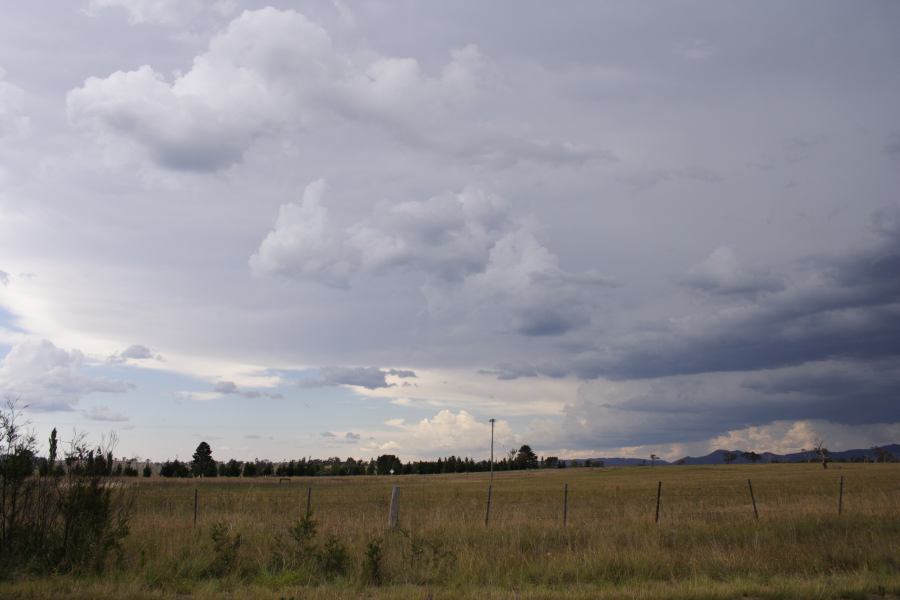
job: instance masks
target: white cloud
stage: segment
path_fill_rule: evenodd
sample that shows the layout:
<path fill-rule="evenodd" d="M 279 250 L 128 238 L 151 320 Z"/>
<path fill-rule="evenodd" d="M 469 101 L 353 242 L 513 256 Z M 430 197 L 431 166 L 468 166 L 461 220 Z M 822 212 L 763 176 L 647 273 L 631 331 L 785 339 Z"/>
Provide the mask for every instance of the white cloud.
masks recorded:
<path fill-rule="evenodd" d="M 148 64 L 129 72 L 119 71 L 103 79 L 93 77 L 67 95 L 67 112 L 72 123 L 130 140 L 147 151 L 155 162 L 167 168 L 202 171 L 220 169 L 238 162 L 256 138 L 281 132 L 307 122 L 317 114 L 341 114 L 345 117 L 405 122 L 423 106 L 447 103 L 472 93 L 473 74 L 480 57 L 473 46 L 455 52 L 439 78 L 430 78 L 420 73 L 416 59 L 374 56 L 366 59 L 336 49 L 328 32 L 296 11 L 270 8 L 244 12 L 210 40 L 207 52 L 195 58 L 190 71 L 169 81 Z"/>
<path fill-rule="evenodd" d="M 407 459 L 415 457 L 438 456 L 452 454 L 482 457 L 489 455 L 491 436 L 491 426 L 488 421 L 478 419 L 464 409 L 456 411 L 449 409 L 442 409 L 432 417 L 410 422 L 400 418 L 386 420 L 387 429 L 382 431 L 368 431 L 366 436 L 369 441 L 360 447 L 361 452 L 397 451 Z M 498 419 L 495 424 L 494 437 L 496 453 L 502 454 L 509 448 L 516 447 L 520 442 L 519 437 L 515 435 L 507 421 Z"/>
<path fill-rule="evenodd" d="M 15 397 L 19 397 L 22 402 L 37 410 L 70 410 L 77 403 L 81 396 L 95 392 L 124 393 L 132 386 L 125 381 L 87 377 L 81 372 L 85 362 L 84 354 L 77 350 L 67 351 L 57 347 L 48 340 L 28 340 L 16 344 L 0 362 L 0 392 Z"/>
<path fill-rule="evenodd" d="M 276 274 L 346 288 L 357 274 L 418 274 L 431 314 L 439 319 L 454 320 L 466 313 L 471 326 L 492 328 L 532 336 L 556 335 L 586 326 L 591 320 L 591 308 L 598 300 L 598 288 L 613 286 L 614 282 L 591 270 L 573 274 L 560 268 L 558 258 L 538 241 L 532 223 L 514 217 L 507 202 L 499 196 L 471 186 L 456 194 L 443 194 L 421 201 L 402 202 L 374 212 L 364 220 L 344 227 L 330 218 L 323 201 L 325 184 L 320 180 L 307 185 L 300 204 L 282 205 L 274 227 L 248 262 L 256 274 Z"/>
<path fill-rule="evenodd" d="M 520 160 L 560 164 L 581 164 L 592 159 L 609 160 L 611 155 L 582 144 L 523 135 L 467 113 L 483 86 L 486 61 L 477 47 L 471 44 L 450 51 L 450 59 L 435 76 L 424 72 L 417 58 L 384 56 L 372 51 L 341 47 L 320 24 L 295 11 L 270 8 L 245 11 L 211 39 L 205 53 L 195 57 L 189 71 L 169 79 L 148 64 L 132 71 L 118 71 L 104 78 L 91 77 L 67 94 L 67 112 L 70 122 L 111 140 L 127 140 L 146 152 L 155 163 L 169 169 L 192 171 L 221 170 L 241 161 L 245 152 L 260 138 L 296 133 L 302 128 L 331 126 L 335 119 L 349 123 L 372 123 L 384 129 L 397 141 L 464 161 L 509 166 Z M 140 2 L 131 12 L 139 17 L 146 12 Z"/>

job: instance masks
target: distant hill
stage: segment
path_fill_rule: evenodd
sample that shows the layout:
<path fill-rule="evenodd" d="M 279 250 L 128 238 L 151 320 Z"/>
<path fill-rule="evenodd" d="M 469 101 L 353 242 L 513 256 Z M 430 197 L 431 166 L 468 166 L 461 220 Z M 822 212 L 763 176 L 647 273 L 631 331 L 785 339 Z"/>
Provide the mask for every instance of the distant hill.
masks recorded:
<path fill-rule="evenodd" d="M 660 466 L 679 465 L 702 465 L 727 464 L 725 459 L 731 452 L 735 457 L 731 464 L 749 464 L 754 462 L 745 451 L 718 449 L 706 455 L 698 457 L 687 456 L 681 459 L 671 462 L 660 459 L 654 460 L 655 464 Z M 814 462 L 818 460 L 818 456 L 815 451 L 804 451 L 795 453 L 783 454 L 765 452 L 757 454 L 759 463 L 785 463 Z M 570 459 L 563 461 L 567 466 L 577 465 L 582 466 L 589 459 L 595 465 L 602 463 L 606 467 L 623 466 L 633 466 L 650 465 L 650 459 L 636 458 L 604 457 L 605 458 L 582 459 Z M 841 462 L 876 462 L 876 453 L 872 448 L 829 452 L 832 461 Z M 900 460 L 900 444 L 890 444 L 879 448 L 890 453 L 896 460 Z"/>

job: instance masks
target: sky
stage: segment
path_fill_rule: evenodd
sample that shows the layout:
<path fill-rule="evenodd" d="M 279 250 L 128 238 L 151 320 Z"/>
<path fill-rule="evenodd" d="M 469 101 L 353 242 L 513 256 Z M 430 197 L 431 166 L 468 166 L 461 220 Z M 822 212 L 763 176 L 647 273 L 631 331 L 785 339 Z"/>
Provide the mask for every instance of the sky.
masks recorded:
<path fill-rule="evenodd" d="M 435 2 L 170 0 L 0 2 L 0 397 L 17 399 L 39 441 L 57 426 L 62 440 L 118 438 L 117 456 L 186 460 L 204 439 L 217 459 L 398 456 L 404 460 L 453 454 L 487 458 L 493 417 L 498 454 L 528 443 L 539 455 L 677 457 L 721 448 L 787 452 L 823 443 L 834 450 L 900 442 L 900 6 L 897 2 L 772 1 L 568 2 L 561 5 L 531 0 Z"/>

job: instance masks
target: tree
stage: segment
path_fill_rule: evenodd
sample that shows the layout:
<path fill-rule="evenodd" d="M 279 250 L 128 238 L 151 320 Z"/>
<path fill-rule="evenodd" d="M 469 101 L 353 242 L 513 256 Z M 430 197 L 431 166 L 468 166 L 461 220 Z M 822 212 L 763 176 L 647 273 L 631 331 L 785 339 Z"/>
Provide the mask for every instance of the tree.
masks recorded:
<path fill-rule="evenodd" d="M 522 469 L 535 469 L 539 467 L 538 458 L 529 445 L 526 444 L 521 446 L 515 456 L 514 462 L 517 468 Z"/>
<path fill-rule="evenodd" d="M 148 460 L 148 462 L 145 465 L 142 472 L 143 477 L 147 478 L 151 477 L 152 473 L 152 470 Z"/>
<path fill-rule="evenodd" d="M 201 441 L 192 457 L 193 461 L 191 465 L 191 470 L 194 476 L 203 477 L 217 477 L 217 472 L 216 463 L 212 456 L 211 448 L 207 442 Z"/>
<path fill-rule="evenodd" d="M 725 463 L 730 464 L 737 459 L 737 453 L 730 451 L 725 451 L 722 456 Z"/>
<path fill-rule="evenodd" d="M 392 454 L 378 456 L 376 463 L 377 475 L 386 475 L 391 474 L 391 470 L 398 475 L 401 471 L 403 466 L 399 458 Z"/>
<path fill-rule="evenodd" d="M 875 462 L 879 463 L 894 462 L 894 457 L 892 453 L 884 448 L 877 446 L 873 446 L 872 449 L 874 453 L 875 457 Z"/>
<path fill-rule="evenodd" d="M 742 457 L 754 463 L 758 462 L 762 458 L 758 453 L 751 451 L 746 451 L 742 453 Z"/>
<path fill-rule="evenodd" d="M 651 463 L 651 467 L 655 466 L 655 461 L 659 459 L 659 458 L 656 454 L 652 454 L 650 455 Z"/>
<path fill-rule="evenodd" d="M 830 454 L 828 450 L 824 445 L 824 440 L 818 439 L 816 445 L 815 451 L 820 458 L 823 469 L 828 469 L 828 462 L 830 462 Z"/>

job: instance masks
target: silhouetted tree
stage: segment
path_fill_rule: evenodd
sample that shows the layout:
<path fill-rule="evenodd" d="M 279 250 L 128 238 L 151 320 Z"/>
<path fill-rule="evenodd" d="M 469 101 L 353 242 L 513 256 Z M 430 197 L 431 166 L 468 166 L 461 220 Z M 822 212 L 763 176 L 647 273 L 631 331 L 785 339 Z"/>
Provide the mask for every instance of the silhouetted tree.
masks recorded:
<path fill-rule="evenodd" d="M 194 476 L 203 477 L 217 477 L 217 471 L 216 462 L 212 457 L 212 450 L 207 442 L 201 441 L 192 457 L 193 459 L 191 466 L 191 470 Z"/>
<path fill-rule="evenodd" d="M 538 458 L 529 445 L 526 444 L 521 446 L 515 456 L 514 462 L 517 468 L 522 469 L 533 469 L 538 468 Z"/>

